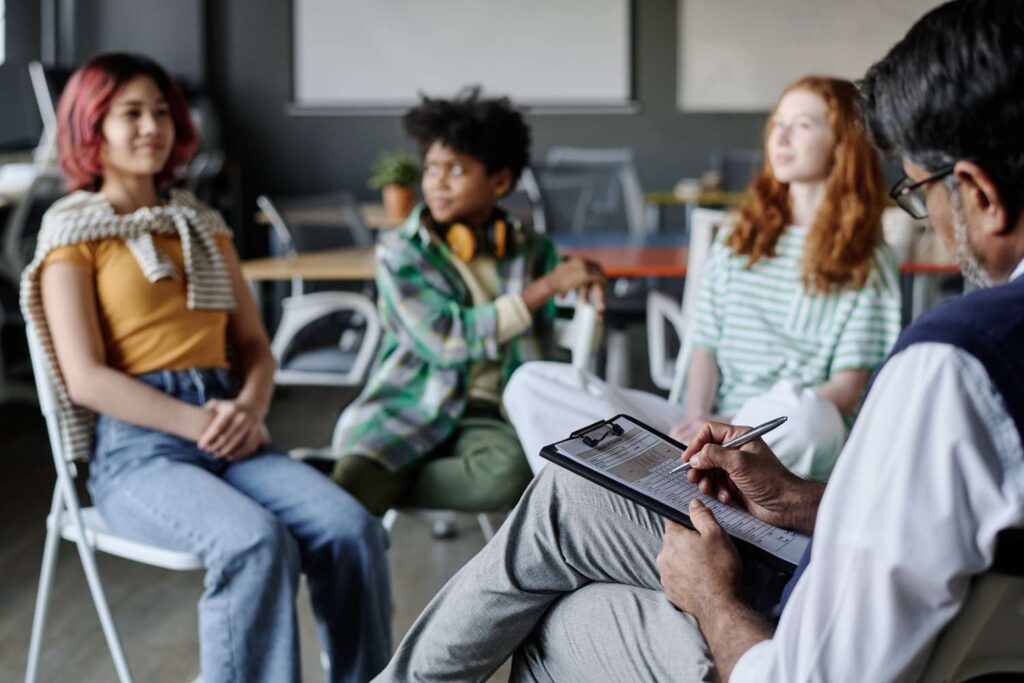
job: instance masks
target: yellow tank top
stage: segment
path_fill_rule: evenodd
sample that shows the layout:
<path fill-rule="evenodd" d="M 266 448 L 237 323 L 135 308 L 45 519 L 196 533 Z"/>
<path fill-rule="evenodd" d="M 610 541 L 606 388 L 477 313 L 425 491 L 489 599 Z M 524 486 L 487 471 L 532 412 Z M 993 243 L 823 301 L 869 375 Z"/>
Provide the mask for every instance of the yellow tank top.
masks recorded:
<path fill-rule="evenodd" d="M 187 307 L 186 279 L 164 279 L 151 283 L 144 275 L 136 259 L 122 240 L 114 238 L 86 242 L 52 250 L 44 262 L 43 267 L 58 261 L 70 262 L 86 270 L 93 277 L 100 326 L 106 353 L 106 365 L 131 375 L 136 375 L 157 370 L 179 370 L 195 367 L 227 368 L 226 347 L 226 330 L 229 312 L 220 310 L 192 310 Z M 154 244 L 180 272 L 185 273 L 180 237 L 153 234 Z M 229 235 L 216 235 L 217 244 L 223 253 L 232 248 Z"/>

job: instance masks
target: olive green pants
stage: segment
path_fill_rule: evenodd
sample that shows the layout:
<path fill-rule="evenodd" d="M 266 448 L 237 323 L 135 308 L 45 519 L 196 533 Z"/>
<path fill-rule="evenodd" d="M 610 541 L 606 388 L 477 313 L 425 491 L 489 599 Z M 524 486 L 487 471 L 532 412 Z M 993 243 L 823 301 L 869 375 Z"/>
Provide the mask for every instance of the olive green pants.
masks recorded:
<path fill-rule="evenodd" d="M 371 513 L 380 516 L 393 507 L 411 507 L 478 512 L 511 510 L 533 477 L 515 431 L 510 424 L 496 417 L 482 416 L 474 410 L 461 419 L 455 432 L 424 459 L 393 472 L 371 459 L 359 456 L 348 456 L 340 459 L 334 467 L 332 478 L 362 503 Z"/>

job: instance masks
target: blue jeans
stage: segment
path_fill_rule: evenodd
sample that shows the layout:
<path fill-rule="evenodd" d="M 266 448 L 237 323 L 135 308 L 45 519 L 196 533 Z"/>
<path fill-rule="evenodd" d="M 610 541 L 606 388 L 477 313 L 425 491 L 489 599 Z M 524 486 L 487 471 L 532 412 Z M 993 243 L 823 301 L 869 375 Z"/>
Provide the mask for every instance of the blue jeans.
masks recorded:
<path fill-rule="evenodd" d="M 96 426 L 95 450 L 88 487 L 107 524 L 119 534 L 165 547 L 198 553 L 206 567 L 205 589 L 199 603 L 200 658 L 203 681 L 276 682 L 301 681 L 295 600 L 300 571 L 305 573 L 323 647 L 331 659 L 330 681 L 367 681 L 383 668 L 390 654 L 390 598 L 385 533 L 379 522 L 348 494 L 312 468 L 267 448 L 240 462 L 228 463 L 198 449 L 194 442 L 101 415 Z M 227 395 L 227 380 L 223 370 L 158 371 L 136 377 L 141 381 L 195 406 Z"/>

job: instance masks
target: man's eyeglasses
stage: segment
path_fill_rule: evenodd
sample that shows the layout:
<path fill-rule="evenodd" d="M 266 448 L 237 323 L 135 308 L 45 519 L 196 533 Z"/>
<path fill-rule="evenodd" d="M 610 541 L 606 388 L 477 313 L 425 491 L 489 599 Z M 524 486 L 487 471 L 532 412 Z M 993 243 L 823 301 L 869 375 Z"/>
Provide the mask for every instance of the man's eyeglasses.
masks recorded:
<path fill-rule="evenodd" d="M 914 218 L 919 220 L 927 218 L 928 212 L 924 189 L 927 184 L 943 178 L 953 173 L 956 164 L 951 164 L 940 169 L 934 173 L 919 181 L 913 182 L 911 178 L 905 177 L 893 186 L 889 196 L 896 201 L 898 206 Z"/>

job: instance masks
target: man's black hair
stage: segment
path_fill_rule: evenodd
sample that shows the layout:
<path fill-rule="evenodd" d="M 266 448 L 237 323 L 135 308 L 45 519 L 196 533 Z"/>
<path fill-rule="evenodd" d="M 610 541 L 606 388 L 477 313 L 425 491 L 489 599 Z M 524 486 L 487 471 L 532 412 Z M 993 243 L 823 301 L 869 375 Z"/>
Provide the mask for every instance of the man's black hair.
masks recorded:
<path fill-rule="evenodd" d="M 930 172 L 958 160 L 974 160 L 991 175 L 1014 218 L 1024 203 L 1024 3 L 1020 0 L 953 0 L 927 13 L 882 60 L 870 68 L 861 84 L 867 125 L 874 141 L 883 151 L 907 157 Z"/>
<path fill-rule="evenodd" d="M 479 86 L 465 89 L 452 100 L 434 99 L 422 95 L 420 104 L 407 112 L 402 119 L 405 132 L 418 143 L 421 154 L 425 154 L 433 143 L 439 141 L 456 152 L 472 156 L 480 160 L 491 174 L 507 167 L 511 173 L 513 186 L 529 161 L 530 131 L 521 114 L 507 98 L 481 99 Z"/>

